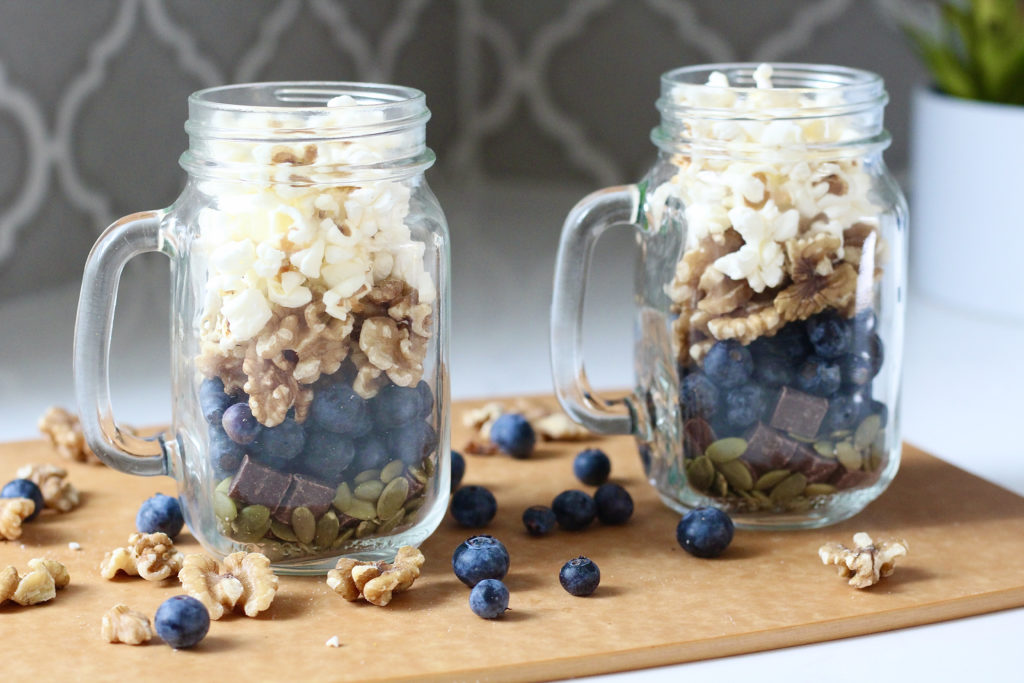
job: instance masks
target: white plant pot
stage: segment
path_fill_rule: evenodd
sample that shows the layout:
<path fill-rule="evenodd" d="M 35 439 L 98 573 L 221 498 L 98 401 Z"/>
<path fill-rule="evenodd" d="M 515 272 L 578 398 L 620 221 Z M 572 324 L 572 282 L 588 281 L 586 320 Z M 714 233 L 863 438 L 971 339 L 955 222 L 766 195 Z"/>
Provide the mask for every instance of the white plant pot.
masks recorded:
<path fill-rule="evenodd" d="M 956 308 L 1024 321 L 1024 120 L 1024 107 L 979 102 L 944 95 L 929 89 L 920 89 L 915 93 L 912 123 L 911 162 L 910 282 L 915 290 Z"/>

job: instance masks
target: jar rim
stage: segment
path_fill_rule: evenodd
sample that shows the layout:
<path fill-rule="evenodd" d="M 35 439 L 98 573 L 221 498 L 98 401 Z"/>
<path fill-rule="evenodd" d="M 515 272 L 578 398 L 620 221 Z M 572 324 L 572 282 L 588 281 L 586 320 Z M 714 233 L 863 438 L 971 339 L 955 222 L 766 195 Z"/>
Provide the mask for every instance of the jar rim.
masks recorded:
<path fill-rule="evenodd" d="M 425 95 L 421 90 L 406 86 L 380 83 L 349 81 L 273 81 L 230 84 L 210 87 L 196 91 L 189 96 L 189 104 L 207 109 L 224 111 L 293 114 L 307 112 L 314 114 L 322 114 L 330 111 L 329 101 L 338 96 L 349 95 L 358 101 L 353 106 L 378 109 L 392 105 L 418 104 L 425 107 Z"/>

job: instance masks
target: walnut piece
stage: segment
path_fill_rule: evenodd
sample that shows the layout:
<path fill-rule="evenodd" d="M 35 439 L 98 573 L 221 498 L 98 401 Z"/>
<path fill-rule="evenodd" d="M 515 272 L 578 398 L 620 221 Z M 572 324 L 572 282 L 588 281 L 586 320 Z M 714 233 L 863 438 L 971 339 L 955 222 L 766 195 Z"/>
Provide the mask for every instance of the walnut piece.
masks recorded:
<path fill-rule="evenodd" d="M 101 629 L 101 636 L 110 643 L 123 643 L 131 645 L 138 645 L 147 642 L 153 638 L 154 633 L 147 616 L 140 612 L 130 609 L 127 605 L 117 604 L 105 613 L 102 618 Z"/>
<path fill-rule="evenodd" d="M 22 531 L 22 522 L 34 512 L 35 504 L 33 500 L 22 498 L 0 498 L 0 540 L 15 540 L 21 537 Z"/>
<path fill-rule="evenodd" d="M 178 576 L 185 592 L 203 603 L 214 620 L 220 619 L 226 611 L 241 606 L 247 616 L 252 617 L 269 608 L 275 597 L 278 589 L 278 578 L 271 569 L 269 560 L 264 554 L 237 552 L 227 556 L 221 565 L 206 555 L 192 554 L 185 557 L 184 564 Z"/>
<path fill-rule="evenodd" d="M 35 558 L 28 562 L 29 572 L 20 578 L 15 567 L 9 566 L 0 571 L 0 605 L 9 599 L 23 606 L 33 605 L 51 600 L 56 596 L 56 590 L 66 587 L 70 582 L 70 577 L 65 566 L 59 561 Z"/>
<path fill-rule="evenodd" d="M 856 289 L 857 271 L 850 263 L 838 263 L 838 253 L 843 241 L 837 236 L 827 233 L 819 233 L 812 236 L 795 238 L 787 241 L 785 245 L 789 270 L 793 282 L 776 295 L 775 308 L 785 322 L 805 319 L 829 307 L 843 310 L 851 304 Z"/>
<path fill-rule="evenodd" d="M 394 320 L 385 316 L 377 316 L 363 321 L 359 337 L 359 348 L 373 365 L 385 373 L 392 382 L 400 386 L 413 386 L 422 376 L 427 343 L 424 337 L 411 333 L 410 329 L 402 327 Z"/>
<path fill-rule="evenodd" d="M 374 562 L 363 562 L 345 558 L 338 560 L 336 567 L 328 572 L 326 581 L 328 586 L 347 600 L 354 601 L 361 596 L 370 603 L 379 606 L 386 606 L 392 599 L 394 593 L 407 590 L 420 575 L 420 569 L 426 559 L 418 549 L 408 546 L 402 546 L 398 551 L 393 563 L 389 564 L 382 561 Z"/>
<path fill-rule="evenodd" d="M 726 315 L 714 318 L 708 321 L 707 326 L 712 336 L 717 340 L 735 339 L 746 345 L 759 337 L 772 335 L 780 329 L 784 322 L 781 316 L 771 301 L 751 301 L 742 307 Z"/>
<path fill-rule="evenodd" d="M 75 461 L 102 464 L 98 457 L 91 451 L 87 444 L 78 417 L 60 407 L 52 406 L 40 418 L 38 422 L 38 429 L 48 437 L 51 443 L 63 458 Z"/>
<path fill-rule="evenodd" d="M 30 464 L 19 468 L 16 473 L 16 477 L 30 480 L 40 488 L 46 507 L 61 512 L 68 512 L 79 504 L 80 496 L 76 488 L 66 479 L 68 473 L 63 467 L 47 464 Z"/>
<path fill-rule="evenodd" d="M 177 576 L 182 566 L 183 554 L 173 547 L 173 542 L 165 533 L 157 532 L 149 534 L 134 533 L 129 537 L 128 546 L 115 549 L 106 553 L 100 565 L 101 575 L 108 580 L 113 579 L 120 570 L 130 576 L 137 576 L 150 581 L 158 581 Z"/>
<path fill-rule="evenodd" d="M 837 565 L 840 577 L 849 579 L 849 585 L 859 589 L 871 586 L 893 573 L 896 559 L 907 554 L 909 548 L 905 540 L 893 539 L 875 543 L 868 533 L 860 532 L 853 536 L 854 549 L 837 543 L 828 543 L 821 546 L 818 551 L 819 556 L 824 564 Z"/>

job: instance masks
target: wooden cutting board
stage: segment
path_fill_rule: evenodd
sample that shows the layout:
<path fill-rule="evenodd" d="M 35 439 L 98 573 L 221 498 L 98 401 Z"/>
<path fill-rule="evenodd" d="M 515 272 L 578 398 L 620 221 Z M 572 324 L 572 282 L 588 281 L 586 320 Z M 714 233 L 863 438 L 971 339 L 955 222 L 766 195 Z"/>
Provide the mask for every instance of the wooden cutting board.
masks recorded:
<path fill-rule="evenodd" d="M 31 557 L 53 557 L 68 565 L 72 583 L 50 603 L 32 607 L 0 606 L 0 664 L 5 680 L 111 680 L 140 675 L 147 680 L 470 680 L 503 681 L 561 678 L 712 658 L 888 630 L 1024 605 L 1024 573 L 1015 559 L 1024 556 L 1024 499 L 908 446 L 900 473 L 887 493 L 851 521 L 824 530 L 793 532 L 738 532 L 727 554 L 716 560 L 697 560 L 680 549 L 673 534 L 679 516 L 662 505 L 643 479 L 632 440 L 619 436 L 580 443 L 542 444 L 532 459 L 522 461 L 503 456 L 469 456 L 465 482 L 490 486 L 500 504 L 497 518 L 485 531 L 503 540 L 511 553 L 511 610 L 498 620 L 481 620 L 468 609 L 468 590 L 450 572 L 450 552 L 471 533 L 447 519 L 422 548 L 427 559 L 422 578 L 385 608 L 342 600 L 317 577 L 281 577 L 279 593 L 271 609 L 254 619 L 232 615 L 213 623 L 206 639 L 191 651 L 174 651 L 157 640 L 141 647 L 107 644 L 98 635 L 102 613 L 120 601 L 152 617 L 161 602 L 181 591 L 175 579 L 153 584 L 133 577 L 104 581 L 96 569 L 105 552 L 126 542 L 139 504 L 155 492 L 174 493 L 173 481 L 126 476 L 100 466 L 66 463 L 43 441 L 0 445 L 0 479 L 6 481 L 26 462 L 64 463 L 84 498 L 81 507 L 63 516 L 49 512 L 27 526 L 20 541 L 0 543 L 0 567 L 13 564 L 23 571 Z M 563 489 L 580 487 L 571 473 L 572 455 L 589 444 L 604 449 L 613 459 L 613 480 L 629 488 L 637 504 L 634 518 L 625 527 L 594 527 L 582 532 L 558 532 L 539 539 L 526 536 L 519 517 L 529 504 L 547 504 Z M 900 536 L 911 544 L 893 576 L 868 591 L 853 590 L 816 556 L 818 546 L 829 539 L 849 543 L 853 533 L 864 530 L 877 537 Z M 601 567 L 602 583 L 594 596 L 578 599 L 563 591 L 556 578 L 562 563 L 582 553 Z M 458 447 L 469 439 L 459 417 L 467 404 L 455 406 L 453 444 Z M 185 553 L 201 550 L 186 531 L 177 543 Z M 340 648 L 324 646 L 336 634 Z"/>

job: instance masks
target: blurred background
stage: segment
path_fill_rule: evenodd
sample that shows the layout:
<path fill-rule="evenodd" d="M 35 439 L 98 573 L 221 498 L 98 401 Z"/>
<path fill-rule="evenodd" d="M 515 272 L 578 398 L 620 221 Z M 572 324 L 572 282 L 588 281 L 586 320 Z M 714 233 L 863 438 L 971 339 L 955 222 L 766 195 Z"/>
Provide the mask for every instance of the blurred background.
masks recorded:
<path fill-rule="evenodd" d="M 427 137 L 439 160 L 427 175 L 449 217 L 453 249 L 452 389 L 460 397 L 551 391 L 547 338 L 553 262 L 562 221 L 576 200 L 600 187 L 639 180 L 656 155 L 650 140 L 661 73 L 679 65 L 724 61 L 791 61 L 833 63 L 869 69 L 884 77 L 891 100 L 885 118 L 894 140 L 885 157 L 902 183 L 907 181 L 911 91 L 929 79 L 898 25 L 922 9 L 919 0 L 423 0 L 356 2 L 332 0 L 0 0 L 0 398 L 2 435 L 33 437 L 36 417 L 53 402 L 71 406 L 71 339 L 82 267 L 90 246 L 101 230 L 120 215 L 173 203 L 185 179 L 176 159 L 185 148 L 186 97 L 194 90 L 223 83 L 263 80 L 356 80 L 393 82 L 423 89 L 433 115 Z M 115 333 L 114 398 L 122 421 L 153 424 L 169 417 L 168 270 L 162 256 L 133 261 L 122 282 Z M 623 231 L 601 239 L 589 287 L 585 334 L 588 373 L 595 387 L 630 386 L 633 240 Z M 930 403 L 913 400 L 942 390 L 947 380 L 928 369 L 944 362 L 959 333 L 970 350 L 977 326 L 943 329 L 944 348 L 924 344 L 907 367 L 907 434 L 935 450 L 973 447 L 974 442 L 942 430 Z M 926 303 L 911 307 L 907 343 L 927 337 L 935 324 Z"/>

